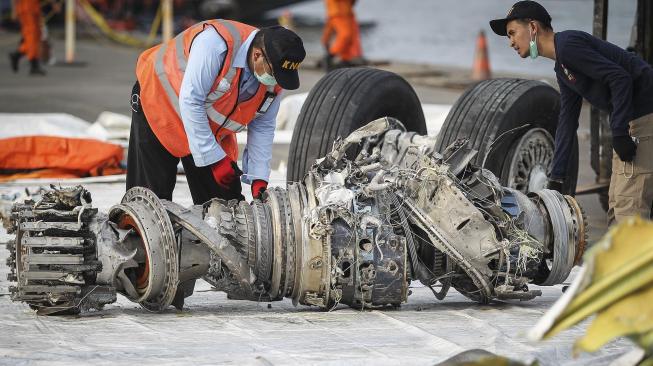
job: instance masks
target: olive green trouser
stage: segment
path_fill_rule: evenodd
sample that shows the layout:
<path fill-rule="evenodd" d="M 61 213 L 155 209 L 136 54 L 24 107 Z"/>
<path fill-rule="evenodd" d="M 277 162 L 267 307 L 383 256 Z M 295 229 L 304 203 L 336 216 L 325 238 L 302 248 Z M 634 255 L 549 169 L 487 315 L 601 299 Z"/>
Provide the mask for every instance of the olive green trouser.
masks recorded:
<path fill-rule="evenodd" d="M 623 162 L 613 150 L 612 171 L 609 193 L 608 225 L 611 225 L 632 216 L 640 216 L 646 219 L 651 219 L 653 208 L 653 114 L 648 114 L 630 122 L 629 134 L 639 142 L 633 162 Z"/>

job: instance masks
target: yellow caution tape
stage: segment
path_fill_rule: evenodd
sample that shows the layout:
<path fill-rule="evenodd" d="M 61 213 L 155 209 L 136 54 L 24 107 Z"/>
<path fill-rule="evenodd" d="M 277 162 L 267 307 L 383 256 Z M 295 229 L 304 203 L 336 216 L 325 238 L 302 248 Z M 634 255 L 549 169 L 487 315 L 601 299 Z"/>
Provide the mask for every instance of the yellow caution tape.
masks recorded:
<path fill-rule="evenodd" d="M 143 40 L 124 33 L 117 32 L 110 27 L 102 15 L 86 0 L 78 0 L 84 11 L 88 14 L 90 18 L 100 30 L 105 35 L 114 41 L 127 45 L 135 47 L 149 47 L 154 44 L 157 31 L 161 22 L 161 8 L 158 9 L 147 39 Z"/>
<path fill-rule="evenodd" d="M 157 34 L 157 32 L 160 26 L 162 18 L 162 6 L 160 5 L 157 10 L 157 12 L 154 19 L 146 42 L 151 45 L 152 44 L 153 44 Z"/>

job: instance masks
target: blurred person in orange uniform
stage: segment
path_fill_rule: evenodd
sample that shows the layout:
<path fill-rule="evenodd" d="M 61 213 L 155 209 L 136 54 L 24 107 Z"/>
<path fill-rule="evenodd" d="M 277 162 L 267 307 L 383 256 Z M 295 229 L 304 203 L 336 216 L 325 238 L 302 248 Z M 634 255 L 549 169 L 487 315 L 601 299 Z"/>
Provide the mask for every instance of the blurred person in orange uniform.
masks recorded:
<path fill-rule="evenodd" d="M 42 20 L 40 4 L 39 0 L 16 0 L 15 4 L 16 14 L 20 23 L 21 29 L 22 41 L 17 50 L 9 54 L 11 66 L 14 72 L 18 71 L 19 60 L 25 55 L 30 62 L 30 75 L 45 75 L 45 71 L 41 68 L 39 63 L 41 46 L 41 32 Z"/>
<path fill-rule="evenodd" d="M 327 51 L 327 68 L 360 64 L 362 60 L 362 53 L 359 28 L 353 9 L 356 0 L 325 0 L 327 19 L 321 40 Z M 335 40 L 331 41 L 335 32 Z"/>

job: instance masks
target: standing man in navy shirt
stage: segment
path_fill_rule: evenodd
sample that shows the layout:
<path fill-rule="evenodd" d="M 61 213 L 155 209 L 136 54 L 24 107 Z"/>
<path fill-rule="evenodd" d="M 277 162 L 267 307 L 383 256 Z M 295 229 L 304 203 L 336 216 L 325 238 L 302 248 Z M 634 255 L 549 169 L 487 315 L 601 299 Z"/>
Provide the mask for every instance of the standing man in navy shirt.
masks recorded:
<path fill-rule="evenodd" d="M 551 24 L 551 18 L 545 8 L 535 1 L 521 1 L 514 4 L 505 18 L 490 21 L 490 26 L 496 34 L 508 37 L 510 45 L 522 58 L 535 58 L 540 55 L 555 61 L 555 71 L 560 90 L 560 112 L 555 139 L 555 150 L 548 188 L 560 191 L 567 175 L 566 169 L 576 132 L 583 98 L 596 107 L 610 113 L 610 125 L 612 132 L 613 158 L 609 197 L 608 219 L 610 224 L 637 215 L 650 219 L 653 208 L 653 68 L 638 56 L 600 39 L 581 31 L 570 30 L 554 33 Z"/>

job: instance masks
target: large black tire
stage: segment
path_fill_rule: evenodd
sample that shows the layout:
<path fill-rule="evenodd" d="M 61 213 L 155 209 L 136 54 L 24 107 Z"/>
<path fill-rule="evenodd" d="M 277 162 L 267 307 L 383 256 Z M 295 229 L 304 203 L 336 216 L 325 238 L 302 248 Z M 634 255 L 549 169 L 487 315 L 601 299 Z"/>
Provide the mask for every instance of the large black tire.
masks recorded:
<path fill-rule="evenodd" d="M 443 151 L 449 145 L 459 138 L 469 138 L 469 147 L 479 150 L 475 162 L 479 166 L 485 163 L 484 167 L 492 171 L 504 185 L 524 191 L 528 190 L 528 186 L 516 187 L 510 183 L 511 178 L 508 174 L 515 148 L 525 135 L 536 130 L 548 132 L 549 146 L 552 146 L 552 138 L 555 134 L 559 111 L 559 93 L 553 88 L 543 82 L 519 79 L 493 79 L 478 83 L 466 91 L 456 102 L 449 113 L 438 136 L 436 147 L 439 151 Z M 578 171 L 578 144 L 576 139 L 567 169 L 567 175 L 563 189 L 565 194 L 575 194 Z M 549 160 L 553 150 L 547 151 Z M 528 123 L 528 127 L 518 128 Z"/>
<path fill-rule="evenodd" d="M 387 71 L 364 67 L 337 69 L 325 75 L 312 89 L 302 107 L 295 126 L 289 150 L 289 158 L 287 177 L 288 181 L 301 181 L 315 160 L 323 156 L 332 148 L 332 144 L 338 136 L 345 137 L 351 132 L 369 122 L 384 116 L 394 117 L 403 123 L 407 130 L 426 135 L 427 131 L 421 104 L 415 92 L 408 82 L 398 75 Z"/>

